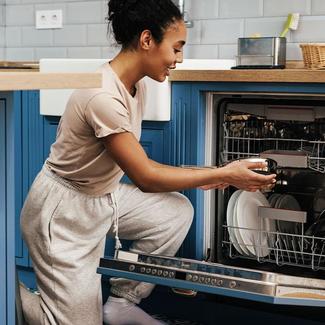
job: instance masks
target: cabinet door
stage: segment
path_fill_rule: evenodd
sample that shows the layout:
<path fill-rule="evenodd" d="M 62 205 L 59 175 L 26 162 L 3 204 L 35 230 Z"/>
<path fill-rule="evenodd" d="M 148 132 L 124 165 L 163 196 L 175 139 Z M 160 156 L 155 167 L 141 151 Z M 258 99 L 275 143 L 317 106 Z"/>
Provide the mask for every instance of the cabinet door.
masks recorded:
<path fill-rule="evenodd" d="M 149 122 L 145 121 L 142 125 L 142 132 L 140 142 L 142 146 L 147 153 L 148 157 L 160 163 L 169 164 L 170 160 L 170 126 L 168 122 Z M 109 237 L 106 242 L 105 253 L 106 256 L 113 256 L 114 252 L 115 240 Z M 128 249 L 131 243 L 131 242 L 122 240 L 123 249 Z M 127 183 L 131 183 L 131 181 L 126 175 L 122 178 L 122 182 Z"/>
<path fill-rule="evenodd" d="M 17 142 L 16 147 L 18 156 L 15 162 L 15 174 L 17 186 L 16 197 L 16 249 L 16 263 L 17 265 L 26 267 L 31 266 L 27 248 L 22 238 L 20 228 L 19 226 L 20 212 L 31 185 L 39 171 L 42 167 L 44 159 L 43 146 L 43 117 L 39 113 L 39 91 L 23 91 L 19 92 L 20 100 L 20 116 L 19 121 L 20 127 L 17 127 L 15 131 L 20 140 Z M 16 120 L 18 117 L 17 113 Z"/>
<path fill-rule="evenodd" d="M 6 145 L 5 141 L 6 137 L 6 114 L 5 99 L 0 97 L 0 181 L 0 246 L 0 262 L 2 266 L 6 265 L 6 258 L 7 254 L 6 249 L 7 245 L 6 238 L 6 178 Z M 0 324 L 6 324 L 6 305 L 7 307 L 6 294 L 7 288 L 6 267 L 0 267 L 0 282 L 3 285 L 0 285 Z"/>
<path fill-rule="evenodd" d="M 168 139 L 164 125 L 165 123 L 161 124 L 157 122 L 156 123 L 152 122 L 144 122 L 143 124 L 142 133 L 141 137 L 140 142 L 147 154 L 150 158 L 158 162 L 163 163 L 168 158 L 167 147 L 164 148 L 164 143 L 169 141 Z"/>
<path fill-rule="evenodd" d="M 20 97 L 18 92 L 6 92 L 0 93 L 0 190 L 0 261 L 1 265 L 0 270 L 0 324 L 14 324 L 15 320 L 15 232 L 15 223 L 18 210 L 16 194 L 19 192 L 17 180 L 15 176 L 15 172 L 17 167 L 16 162 L 20 157 L 17 148 L 17 144 L 20 140 L 19 135 L 19 131 L 16 135 L 16 130 L 20 125 Z"/>
<path fill-rule="evenodd" d="M 45 116 L 44 119 L 44 137 L 43 146 L 44 160 L 49 156 L 51 145 L 55 142 L 57 131 L 58 126 L 60 119 L 59 117 L 55 116 Z"/>

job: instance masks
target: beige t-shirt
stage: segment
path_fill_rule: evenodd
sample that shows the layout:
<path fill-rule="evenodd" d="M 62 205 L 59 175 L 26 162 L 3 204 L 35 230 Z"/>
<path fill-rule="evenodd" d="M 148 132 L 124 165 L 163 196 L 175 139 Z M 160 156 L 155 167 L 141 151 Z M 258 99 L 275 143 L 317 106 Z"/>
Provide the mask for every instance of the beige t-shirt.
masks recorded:
<path fill-rule="evenodd" d="M 68 101 L 65 111 L 59 123 L 56 141 L 51 147 L 50 155 L 46 162 L 47 166 L 56 174 L 68 180 L 81 191 L 92 196 L 99 196 L 115 191 L 124 173 L 111 157 L 105 148 L 102 138 L 121 132 L 132 132 L 138 140 L 140 139 L 142 118 L 144 113 L 145 97 L 145 86 L 143 81 L 139 81 L 136 85 L 137 92 L 133 98 L 107 62 L 99 70 L 102 74 L 103 81 L 102 88 L 94 89 L 83 89 L 75 90 Z"/>

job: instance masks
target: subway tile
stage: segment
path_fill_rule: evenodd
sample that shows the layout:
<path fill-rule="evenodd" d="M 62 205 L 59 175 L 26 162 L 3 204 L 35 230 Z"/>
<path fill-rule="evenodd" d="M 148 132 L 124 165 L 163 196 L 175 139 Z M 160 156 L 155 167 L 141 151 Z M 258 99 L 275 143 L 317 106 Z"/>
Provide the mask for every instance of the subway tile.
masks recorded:
<path fill-rule="evenodd" d="M 323 0 L 312 0 L 311 6 L 312 10 L 312 15 L 316 15 L 325 14 L 325 1 Z"/>
<path fill-rule="evenodd" d="M 244 0 L 246 1 L 240 0 L 219 0 L 220 2 L 220 9 L 219 16 L 223 18 L 242 17 L 258 17 L 263 15 L 263 0 Z"/>
<path fill-rule="evenodd" d="M 101 49 L 101 58 L 106 58 L 111 59 L 115 57 L 119 52 L 120 50 L 120 46 L 116 45 L 115 46 L 103 47 Z"/>
<path fill-rule="evenodd" d="M 0 48 L 3 48 L 5 45 L 6 40 L 5 33 L 5 27 L 0 26 Z"/>
<path fill-rule="evenodd" d="M 7 26 L 30 26 L 35 24 L 35 18 L 34 9 L 33 5 L 9 5 L 5 7 L 6 23 Z"/>
<path fill-rule="evenodd" d="M 61 46 L 87 46 L 87 26 L 83 24 L 84 25 L 66 25 L 63 29 L 55 30 L 54 31 L 54 45 Z"/>
<path fill-rule="evenodd" d="M 21 3 L 27 4 L 31 4 L 46 3 L 53 3 L 53 0 L 20 0 Z M 63 1 L 64 3 L 64 0 L 60 0 Z"/>
<path fill-rule="evenodd" d="M 6 5 L 21 4 L 21 0 L 2 0 L 4 4 L 5 3 Z"/>
<path fill-rule="evenodd" d="M 270 18 L 265 18 L 247 19 L 245 20 L 244 35 L 245 37 L 249 37 L 253 35 L 254 34 L 259 34 L 264 37 L 273 36 L 279 36 L 282 32 L 285 20 L 283 17 L 274 17 Z M 290 36 L 289 33 L 288 36 Z"/>
<path fill-rule="evenodd" d="M 218 57 L 218 45 L 188 45 L 184 47 L 184 58 L 187 59 L 217 59 Z"/>
<path fill-rule="evenodd" d="M 99 47 L 72 47 L 67 49 L 67 57 L 72 58 L 101 58 L 101 48 Z"/>
<path fill-rule="evenodd" d="M 239 37 L 243 36 L 243 20 L 229 19 L 222 19 L 218 20 L 206 20 L 202 21 L 202 35 L 201 44 L 223 44 L 236 43 L 238 38 Z"/>
<path fill-rule="evenodd" d="M 33 27 L 23 27 L 22 30 L 22 45 L 26 47 L 30 47 L 31 46 L 35 47 L 46 46 L 52 46 L 53 44 L 53 30 L 45 29 L 36 29 Z"/>
<path fill-rule="evenodd" d="M 237 53 L 237 43 L 235 44 L 223 44 L 219 45 L 219 59 L 236 59 Z"/>
<path fill-rule="evenodd" d="M 324 34 L 325 26 L 325 16 L 318 16 L 308 17 L 304 16 L 301 20 L 298 28 L 296 31 L 292 32 L 291 38 L 292 42 L 325 42 L 325 32 Z"/>
<path fill-rule="evenodd" d="M 22 46 L 22 38 L 21 27 L 6 27 L 6 46 L 9 47 L 18 47 Z"/>
<path fill-rule="evenodd" d="M 188 14 L 189 19 L 210 19 L 217 18 L 218 16 L 218 12 L 219 0 L 206 0 L 202 1 L 194 0 L 189 0 L 185 1 L 185 10 Z"/>
<path fill-rule="evenodd" d="M 289 12 L 290 13 L 298 13 L 302 14 L 307 15 L 311 13 L 311 0 L 264 0 L 264 16 L 287 16 Z"/>
<path fill-rule="evenodd" d="M 101 9 L 102 15 L 104 18 L 104 23 L 108 24 L 107 23 L 106 18 L 108 15 L 108 1 L 105 0 L 100 3 L 102 3 L 101 5 Z"/>
<path fill-rule="evenodd" d="M 99 1 L 85 1 L 83 2 L 77 2 L 67 3 L 67 22 L 70 24 L 77 24 L 100 23 L 104 23 L 105 19 L 105 15 L 102 11 L 102 3 Z"/>
<path fill-rule="evenodd" d="M 5 54 L 6 60 L 15 61 L 33 61 L 34 59 L 34 49 L 32 48 L 6 48 L 5 50 Z"/>
<path fill-rule="evenodd" d="M 42 47 L 40 48 L 35 48 L 35 60 L 39 60 L 43 58 L 66 58 L 67 56 L 67 49 L 64 47 Z"/>
<path fill-rule="evenodd" d="M 88 43 L 87 41 L 88 46 L 107 46 L 109 43 L 109 37 L 110 37 L 107 33 L 107 25 L 105 24 L 91 24 L 93 25 L 88 25 L 87 30 L 87 37 Z"/>
<path fill-rule="evenodd" d="M 0 26 L 4 26 L 5 24 L 5 9 L 3 8 L 6 8 L 2 5 L 0 5 Z"/>
<path fill-rule="evenodd" d="M 200 44 L 201 40 L 202 22 L 203 21 L 198 20 L 197 21 L 193 21 L 193 27 L 187 29 L 187 44 Z"/>
<path fill-rule="evenodd" d="M 5 48 L 0 46 L 0 60 L 6 60 L 5 55 Z"/>
<path fill-rule="evenodd" d="M 302 53 L 300 47 L 298 43 L 287 43 L 287 47 L 286 58 L 288 60 L 302 60 Z"/>

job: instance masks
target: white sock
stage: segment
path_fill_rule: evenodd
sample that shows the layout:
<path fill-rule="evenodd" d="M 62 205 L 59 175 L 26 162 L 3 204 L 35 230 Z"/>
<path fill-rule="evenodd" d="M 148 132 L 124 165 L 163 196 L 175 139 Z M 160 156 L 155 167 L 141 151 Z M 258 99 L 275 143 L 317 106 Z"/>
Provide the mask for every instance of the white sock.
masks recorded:
<path fill-rule="evenodd" d="M 165 324 L 155 319 L 133 303 L 123 298 L 109 297 L 107 301 L 103 307 L 103 320 L 105 324 L 110 325 L 162 325 Z"/>

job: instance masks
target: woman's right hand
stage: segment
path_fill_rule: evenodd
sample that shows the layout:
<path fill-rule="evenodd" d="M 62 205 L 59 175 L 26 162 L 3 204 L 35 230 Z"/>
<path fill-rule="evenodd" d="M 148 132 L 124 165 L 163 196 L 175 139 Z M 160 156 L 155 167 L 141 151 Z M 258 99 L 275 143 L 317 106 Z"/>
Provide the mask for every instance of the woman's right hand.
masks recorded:
<path fill-rule="evenodd" d="M 276 174 L 266 175 L 262 175 L 251 170 L 254 169 L 260 169 L 266 167 L 266 164 L 262 162 L 249 162 L 241 160 L 232 162 L 221 168 L 223 171 L 223 182 L 233 186 L 239 189 L 250 191 L 255 191 L 266 188 L 272 187 L 276 181 Z"/>

